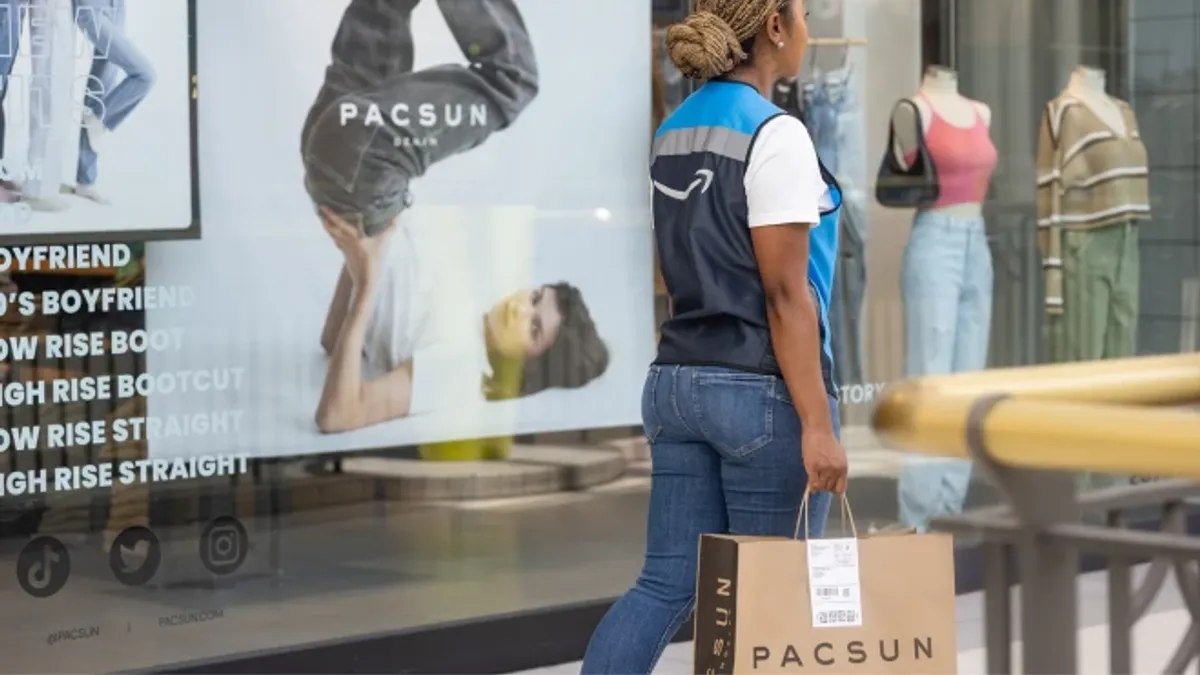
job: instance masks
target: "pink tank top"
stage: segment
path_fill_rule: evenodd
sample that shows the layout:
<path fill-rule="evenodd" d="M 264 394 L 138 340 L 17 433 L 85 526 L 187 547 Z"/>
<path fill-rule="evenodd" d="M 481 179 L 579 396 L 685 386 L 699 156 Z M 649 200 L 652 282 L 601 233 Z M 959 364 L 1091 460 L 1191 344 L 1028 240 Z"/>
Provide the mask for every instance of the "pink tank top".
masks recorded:
<path fill-rule="evenodd" d="M 929 104 L 932 114 L 930 126 L 925 135 L 926 146 L 937 173 L 939 188 L 939 197 L 934 208 L 970 203 L 982 203 L 986 197 L 991 176 L 998 162 L 998 153 L 990 138 L 988 127 L 980 113 L 976 111 L 976 123 L 971 127 L 964 128 L 953 125 L 943 119 L 923 92 L 918 92 Z M 910 153 L 909 162 L 915 159 L 915 153 Z"/>

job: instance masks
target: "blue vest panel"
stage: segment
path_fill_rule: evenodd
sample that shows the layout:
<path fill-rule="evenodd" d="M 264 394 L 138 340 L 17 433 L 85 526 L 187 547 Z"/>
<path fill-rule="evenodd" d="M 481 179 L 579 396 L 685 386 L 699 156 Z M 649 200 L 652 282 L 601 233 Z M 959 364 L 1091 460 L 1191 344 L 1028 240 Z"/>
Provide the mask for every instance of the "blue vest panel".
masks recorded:
<path fill-rule="evenodd" d="M 766 313 L 766 300 L 751 240 L 743 175 L 756 134 L 768 120 L 786 113 L 745 83 L 717 80 L 704 84 L 662 123 L 655 136 L 651 169 L 654 227 L 663 278 L 671 299 L 672 314 L 662 327 L 656 363 L 722 366 L 745 371 L 782 376 L 771 342 Z M 832 175 L 821 166 L 822 175 L 829 188 L 832 205 L 810 233 L 809 285 L 818 305 L 822 347 L 821 362 L 827 391 L 836 397 L 828 314 L 836 258 L 841 191 Z"/>

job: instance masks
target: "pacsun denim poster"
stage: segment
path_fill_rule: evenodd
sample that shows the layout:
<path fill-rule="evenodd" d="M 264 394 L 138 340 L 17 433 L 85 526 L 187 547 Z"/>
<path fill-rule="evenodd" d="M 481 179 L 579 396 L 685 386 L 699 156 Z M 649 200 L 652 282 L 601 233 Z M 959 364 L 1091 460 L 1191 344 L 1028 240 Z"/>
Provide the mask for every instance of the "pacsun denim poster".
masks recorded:
<path fill-rule="evenodd" d="M 173 421 L 151 439 L 152 456 L 188 456 L 218 449 L 258 456 L 363 449 L 639 422 L 638 391 L 653 349 L 651 251 L 645 176 L 650 108 L 644 32 L 628 30 L 648 18 L 648 6 L 637 0 L 585 4 L 516 0 L 343 0 L 299 5 L 291 0 L 257 0 L 251 3 L 199 3 L 197 10 L 199 67 L 206 82 L 199 100 L 203 234 L 200 241 L 149 245 L 148 283 L 194 288 L 194 305 L 152 315 L 151 327 L 183 331 L 180 347 L 149 354 L 150 416 Z M 204 385 L 185 389 L 172 377 L 179 372 L 205 373 Z"/>

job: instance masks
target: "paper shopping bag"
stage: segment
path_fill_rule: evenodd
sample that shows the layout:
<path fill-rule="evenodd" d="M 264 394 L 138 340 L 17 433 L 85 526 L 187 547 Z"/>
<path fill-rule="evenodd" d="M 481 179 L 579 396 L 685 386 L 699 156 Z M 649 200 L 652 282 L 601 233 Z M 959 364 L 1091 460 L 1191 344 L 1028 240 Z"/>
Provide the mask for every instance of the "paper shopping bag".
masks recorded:
<path fill-rule="evenodd" d="M 717 535 L 705 535 L 700 542 L 694 650 L 695 673 L 900 673 L 925 674 L 956 673 L 957 663 L 953 537 L 943 534 L 909 534 L 905 533 L 806 541 L 791 539 Z"/>

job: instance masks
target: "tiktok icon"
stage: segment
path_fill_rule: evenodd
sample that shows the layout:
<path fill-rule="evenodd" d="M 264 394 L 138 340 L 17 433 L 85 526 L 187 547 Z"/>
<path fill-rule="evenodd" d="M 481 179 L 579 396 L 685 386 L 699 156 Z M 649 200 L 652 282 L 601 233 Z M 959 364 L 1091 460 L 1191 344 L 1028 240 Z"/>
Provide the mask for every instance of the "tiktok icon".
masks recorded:
<path fill-rule="evenodd" d="M 35 598 L 47 598 L 56 594 L 65 586 L 69 578 L 71 565 L 70 556 L 65 546 L 57 539 L 47 536 L 39 536 L 30 541 L 22 550 L 18 558 L 16 571 L 18 583 L 26 593 Z"/>

